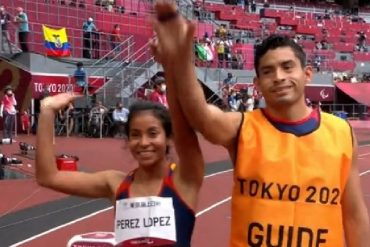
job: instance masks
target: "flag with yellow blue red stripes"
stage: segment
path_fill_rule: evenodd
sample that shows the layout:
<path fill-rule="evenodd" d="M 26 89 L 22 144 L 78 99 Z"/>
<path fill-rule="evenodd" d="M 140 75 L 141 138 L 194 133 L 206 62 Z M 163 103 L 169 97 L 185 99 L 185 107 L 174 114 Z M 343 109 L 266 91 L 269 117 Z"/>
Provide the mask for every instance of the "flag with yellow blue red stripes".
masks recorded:
<path fill-rule="evenodd" d="M 68 41 L 67 33 L 66 32 L 66 28 L 56 29 L 51 28 L 44 25 L 43 26 L 44 42 L 46 50 L 46 54 L 49 56 L 61 57 L 64 56 L 70 56 L 70 45 Z"/>

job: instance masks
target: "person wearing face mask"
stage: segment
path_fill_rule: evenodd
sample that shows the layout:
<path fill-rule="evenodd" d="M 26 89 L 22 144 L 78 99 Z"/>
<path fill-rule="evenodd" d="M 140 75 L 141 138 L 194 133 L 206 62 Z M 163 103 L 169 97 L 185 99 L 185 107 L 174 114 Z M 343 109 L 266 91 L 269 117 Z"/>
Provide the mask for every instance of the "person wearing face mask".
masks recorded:
<path fill-rule="evenodd" d="M 24 52 L 28 52 L 29 50 L 27 42 L 28 35 L 29 31 L 29 27 L 27 14 L 23 11 L 23 8 L 19 7 L 17 9 L 18 14 L 17 15 L 14 19 L 14 22 L 18 23 L 18 38 L 21 49 Z"/>
<path fill-rule="evenodd" d="M 92 38 L 92 33 L 96 32 L 98 31 L 93 21 L 93 18 L 89 17 L 87 21 L 83 23 L 83 28 L 82 26 L 83 32 L 83 57 L 86 58 L 91 58 L 92 56 L 92 47 L 93 43 Z"/>
<path fill-rule="evenodd" d="M 150 95 L 149 99 L 150 101 L 159 103 L 167 107 L 168 107 L 167 100 L 166 92 L 166 88 L 165 79 L 162 77 L 157 77 L 154 81 L 154 90 Z"/>
<path fill-rule="evenodd" d="M 8 29 L 8 24 L 10 20 L 10 16 L 5 10 L 5 8 L 2 4 L 0 7 L 0 15 L 1 33 L 2 31 L 1 35 L 2 37 L 0 41 L 1 43 L 1 52 L 4 52 L 4 43 L 7 42 L 10 55 L 11 53 L 12 55 L 12 50 L 10 42 L 9 34 Z"/>
<path fill-rule="evenodd" d="M 4 95 L 1 103 L 0 112 L 1 117 L 3 117 L 3 138 L 8 138 L 13 139 L 13 132 L 12 132 L 14 125 L 16 112 L 16 108 L 15 107 L 17 104 L 13 91 L 12 87 L 10 86 L 6 86 L 8 87 L 5 87 Z"/>

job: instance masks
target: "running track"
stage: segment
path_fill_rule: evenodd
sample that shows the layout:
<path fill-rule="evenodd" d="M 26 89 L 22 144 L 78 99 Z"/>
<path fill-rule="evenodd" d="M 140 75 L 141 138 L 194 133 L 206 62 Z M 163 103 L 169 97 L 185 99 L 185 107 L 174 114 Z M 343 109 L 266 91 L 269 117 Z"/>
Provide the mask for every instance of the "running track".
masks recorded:
<path fill-rule="evenodd" d="M 206 177 L 201 191 L 197 217 L 197 221 L 193 237 L 193 247 L 205 247 L 209 246 L 216 247 L 224 247 L 228 246 L 228 239 L 230 224 L 230 197 L 232 185 L 232 172 L 227 166 L 219 171 L 210 172 Z M 104 209 L 90 214 L 85 217 L 57 227 L 27 239 L 19 239 L 19 242 L 10 246 L 25 246 L 34 247 L 52 243 L 56 247 L 64 247 L 69 239 L 76 234 L 97 231 L 113 231 L 113 210 L 107 204 Z M 359 149 L 358 163 L 364 196 L 369 210 L 370 206 L 370 144 L 366 142 Z M 361 141 L 362 132 L 358 139 Z"/>

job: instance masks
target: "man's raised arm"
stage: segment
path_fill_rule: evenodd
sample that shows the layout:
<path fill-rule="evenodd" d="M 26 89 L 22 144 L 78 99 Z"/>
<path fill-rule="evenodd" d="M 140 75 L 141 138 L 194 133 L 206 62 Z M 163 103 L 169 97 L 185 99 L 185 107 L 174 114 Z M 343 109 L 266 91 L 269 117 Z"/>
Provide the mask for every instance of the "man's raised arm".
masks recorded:
<path fill-rule="evenodd" d="M 216 107 L 207 103 L 201 86 L 197 79 L 193 62 L 193 40 L 195 25 L 177 14 L 175 4 L 172 4 L 167 1 L 157 1 L 156 6 L 157 20 L 154 21 L 154 28 L 158 37 L 158 42 L 153 44 L 153 51 L 156 58 L 164 67 L 165 73 L 169 71 L 174 75 L 175 82 L 175 90 L 181 106 L 189 123 L 197 130 L 208 140 L 213 143 L 229 147 L 233 144 L 239 128 L 241 119 L 241 113 L 231 112 L 227 113 Z"/>

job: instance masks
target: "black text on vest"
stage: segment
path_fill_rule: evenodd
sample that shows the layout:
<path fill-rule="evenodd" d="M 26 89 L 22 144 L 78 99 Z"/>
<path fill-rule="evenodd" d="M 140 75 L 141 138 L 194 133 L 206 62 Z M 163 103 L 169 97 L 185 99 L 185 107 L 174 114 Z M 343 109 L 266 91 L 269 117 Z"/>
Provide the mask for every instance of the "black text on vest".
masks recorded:
<path fill-rule="evenodd" d="M 319 247 L 326 243 L 326 234 L 328 234 L 328 229 L 320 229 L 315 230 L 305 227 L 297 227 L 280 225 L 278 226 L 274 226 L 271 224 L 264 225 L 254 222 L 248 225 L 248 234 L 247 238 L 248 246 L 253 247 L 260 247 L 264 246 L 269 247 Z M 277 235 L 277 239 L 273 239 L 273 235 Z M 272 232 L 274 231 L 278 231 L 278 234 Z"/>

